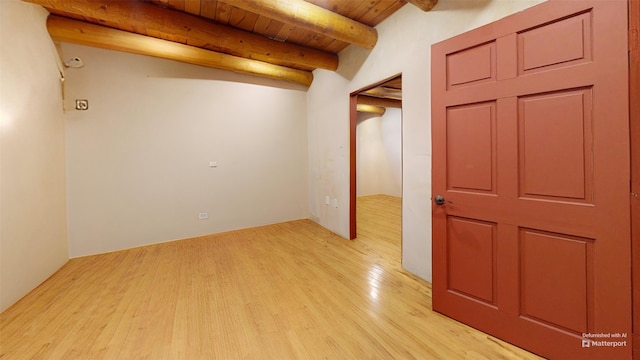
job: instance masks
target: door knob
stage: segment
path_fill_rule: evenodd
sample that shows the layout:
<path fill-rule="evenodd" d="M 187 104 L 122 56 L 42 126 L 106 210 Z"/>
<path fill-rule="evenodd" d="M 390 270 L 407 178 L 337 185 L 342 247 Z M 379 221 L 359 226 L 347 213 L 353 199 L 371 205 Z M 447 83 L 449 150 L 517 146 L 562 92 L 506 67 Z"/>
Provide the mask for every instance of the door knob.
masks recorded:
<path fill-rule="evenodd" d="M 443 205 L 445 202 L 445 198 L 441 195 L 437 195 L 434 199 L 435 204 L 438 205 Z"/>

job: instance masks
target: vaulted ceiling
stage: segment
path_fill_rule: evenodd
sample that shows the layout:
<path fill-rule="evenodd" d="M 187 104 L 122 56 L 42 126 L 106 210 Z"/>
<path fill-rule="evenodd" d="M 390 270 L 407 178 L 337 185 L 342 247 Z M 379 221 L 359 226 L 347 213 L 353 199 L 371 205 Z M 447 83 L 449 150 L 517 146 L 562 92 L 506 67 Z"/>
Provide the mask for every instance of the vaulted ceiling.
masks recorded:
<path fill-rule="evenodd" d="M 52 14 L 47 21 L 48 30 L 54 40 L 153 56 L 296 83 L 309 86 L 313 78 L 311 71 L 318 68 L 336 70 L 338 66 L 338 53 L 351 44 L 369 49 L 375 46 L 377 39 L 375 26 L 409 2 L 428 12 L 438 0 L 145 0 L 24 0 L 44 7 Z"/>

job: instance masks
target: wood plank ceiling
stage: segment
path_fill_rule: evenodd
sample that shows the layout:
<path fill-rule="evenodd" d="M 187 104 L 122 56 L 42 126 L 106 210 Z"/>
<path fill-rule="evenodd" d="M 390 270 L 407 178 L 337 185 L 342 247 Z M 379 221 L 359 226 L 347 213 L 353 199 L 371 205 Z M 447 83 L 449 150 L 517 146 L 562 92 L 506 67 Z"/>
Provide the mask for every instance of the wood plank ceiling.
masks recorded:
<path fill-rule="evenodd" d="M 54 41 L 62 41 L 158 57 L 291 82 L 309 86 L 313 78 L 311 71 L 318 68 L 336 71 L 338 64 L 338 53 L 351 44 L 370 49 L 374 47 L 377 40 L 375 26 L 409 2 L 428 12 L 438 0 L 137 0 L 23 0 L 44 6 L 51 14 L 46 25 Z"/>
<path fill-rule="evenodd" d="M 379 115 L 383 115 L 388 107 L 397 108 L 402 108 L 402 75 L 399 75 L 372 88 L 361 92 L 357 96 L 357 112 L 371 113 Z"/>

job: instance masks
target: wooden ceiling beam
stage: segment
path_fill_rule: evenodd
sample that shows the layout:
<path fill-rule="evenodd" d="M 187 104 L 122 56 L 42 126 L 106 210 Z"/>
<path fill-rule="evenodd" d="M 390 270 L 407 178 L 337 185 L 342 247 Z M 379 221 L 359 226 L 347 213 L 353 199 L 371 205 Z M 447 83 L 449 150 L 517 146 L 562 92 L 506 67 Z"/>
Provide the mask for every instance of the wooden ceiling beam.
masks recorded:
<path fill-rule="evenodd" d="M 357 104 L 357 111 L 360 112 L 376 114 L 382 116 L 386 112 L 386 108 L 378 106 L 363 104 Z"/>
<path fill-rule="evenodd" d="M 53 40 L 66 42 L 138 54 L 151 56 L 241 73 L 258 76 L 310 86 L 313 76 L 311 72 L 299 70 L 263 62 L 216 52 L 169 41 L 127 32 L 54 15 L 50 15 L 47 21 L 47 28 Z"/>
<path fill-rule="evenodd" d="M 303 0 L 224 0 L 227 4 L 270 18 L 310 31 L 328 36 L 332 38 L 368 49 L 372 49 L 376 44 L 378 36 L 376 29 Z"/>
<path fill-rule="evenodd" d="M 132 0 L 122 1 L 98 0 L 94 1 L 80 0 L 25 0 L 25 1 L 41 5 L 54 13 L 66 16 L 68 14 L 82 20 L 95 21 L 99 24 L 122 24 L 127 30 L 132 29 L 137 33 L 232 55 L 305 70 L 320 68 L 335 71 L 338 65 L 338 57 L 334 54 L 298 45 L 276 41 L 259 35 L 211 22 L 190 14 L 160 7 L 146 2 Z"/>
<path fill-rule="evenodd" d="M 426 12 L 432 10 L 432 9 L 438 2 L 438 0 L 408 0 L 410 3 L 417 7 Z"/>
<path fill-rule="evenodd" d="M 369 105 L 385 107 L 402 108 L 402 101 L 400 100 L 389 99 L 370 96 L 359 94 L 357 97 L 357 104 Z"/>
<path fill-rule="evenodd" d="M 385 98 L 389 99 L 402 100 L 402 90 L 400 89 L 389 88 L 384 86 L 379 86 L 363 92 L 361 93 L 364 95 L 375 97 Z"/>

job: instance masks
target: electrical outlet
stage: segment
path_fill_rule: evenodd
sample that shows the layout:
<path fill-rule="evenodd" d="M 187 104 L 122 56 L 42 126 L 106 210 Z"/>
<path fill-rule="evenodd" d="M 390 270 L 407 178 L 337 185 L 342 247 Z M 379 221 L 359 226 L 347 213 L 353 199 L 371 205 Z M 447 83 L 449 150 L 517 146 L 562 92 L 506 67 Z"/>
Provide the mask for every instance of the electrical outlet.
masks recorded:
<path fill-rule="evenodd" d="M 201 220 L 208 219 L 208 213 L 206 212 L 200 212 L 198 215 L 198 219 Z"/>
<path fill-rule="evenodd" d="M 338 208 L 338 199 L 334 198 L 333 201 L 333 206 L 334 208 Z"/>

